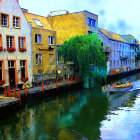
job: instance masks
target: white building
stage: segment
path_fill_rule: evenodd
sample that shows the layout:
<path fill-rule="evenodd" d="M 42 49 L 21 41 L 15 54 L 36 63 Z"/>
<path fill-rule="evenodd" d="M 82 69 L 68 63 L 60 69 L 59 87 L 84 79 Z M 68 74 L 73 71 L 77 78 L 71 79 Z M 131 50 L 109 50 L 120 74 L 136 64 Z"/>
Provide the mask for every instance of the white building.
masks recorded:
<path fill-rule="evenodd" d="M 120 35 L 109 31 L 104 29 L 100 29 L 98 30 L 99 38 L 103 39 L 102 40 L 103 44 L 103 46 L 109 46 L 110 50 L 109 59 L 108 58 L 109 64 L 109 73 L 113 74 L 121 72 L 129 71 L 135 69 L 135 56 L 132 52 L 132 49 L 131 44 Z M 133 50 L 135 49 L 134 47 Z"/>
<path fill-rule="evenodd" d="M 30 34 L 31 30 L 30 25 L 27 21 L 20 7 L 18 0 L 0 0 L 0 84 L 4 86 L 9 86 L 14 87 L 20 84 L 24 84 L 22 82 L 27 80 L 29 84 L 32 82 L 33 72 L 32 67 L 33 69 L 32 62 L 32 55 L 31 38 Z M 5 81 L 5 85 L 1 84 L 2 83 L 4 83 Z"/>

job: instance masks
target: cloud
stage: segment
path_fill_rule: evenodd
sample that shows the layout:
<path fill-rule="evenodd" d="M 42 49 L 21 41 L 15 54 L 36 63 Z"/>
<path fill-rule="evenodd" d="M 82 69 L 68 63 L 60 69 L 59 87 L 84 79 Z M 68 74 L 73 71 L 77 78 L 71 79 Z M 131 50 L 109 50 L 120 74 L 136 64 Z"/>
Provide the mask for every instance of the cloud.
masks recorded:
<path fill-rule="evenodd" d="M 105 10 L 102 10 L 98 13 L 102 16 L 104 16 L 106 14 Z"/>
<path fill-rule="evenodd" d="M 98 15 L 99 17 L 99 22 L 98 20 L 99 26 L 99 27 L 111 30 L 112 31 L 121 34 L 128 33 L 126 34 L 131 34 L 135 36 L 140 39 L 140 31 L 139 33 L 140 27 L 139 28 L 140 21 L 140 17 L 139 19 L 140 12 L 139 8 L 140 2 L 140 0 L 93 0 L 47 0 L 41 0 L 37 1 L 33 0 L 20 0 L 20 3 L 21 7 L 29 9 L 29 12 L 37 14 L 46 16 L 50 11 L 59 10 L 68 10 L 71 12 L 76 12 L 84 10 L 86 10 Z"/>

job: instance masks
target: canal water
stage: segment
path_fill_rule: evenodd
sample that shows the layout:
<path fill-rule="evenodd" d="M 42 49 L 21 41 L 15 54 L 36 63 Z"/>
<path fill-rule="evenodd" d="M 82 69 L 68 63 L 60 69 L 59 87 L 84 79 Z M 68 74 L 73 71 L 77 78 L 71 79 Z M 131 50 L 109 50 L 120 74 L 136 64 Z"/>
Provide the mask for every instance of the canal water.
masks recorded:
<path fill-rule="evenodd" d="M 46 99 L 38 99 L 38 101 L 31 101 L 29 100 L 27 105 L 24 110 L 18 112 L 12 117 L 3 121 L 0 121 L 0 140 L 140 140 L 140 89 L 140 74 L 135 74 L 137 75 L 126 77 L 128 78 L 124 80 L 128 80 L 134 83 L 134 89 L 129 92 L 125 93 L 121 93 L 115 94 L 110 95 L 107 90 L 107 86 L 101 88 L 97 88 L 86 90 L 77 90 L 63 94 L 61 94 L 58 96 L 46 97 Z"/>

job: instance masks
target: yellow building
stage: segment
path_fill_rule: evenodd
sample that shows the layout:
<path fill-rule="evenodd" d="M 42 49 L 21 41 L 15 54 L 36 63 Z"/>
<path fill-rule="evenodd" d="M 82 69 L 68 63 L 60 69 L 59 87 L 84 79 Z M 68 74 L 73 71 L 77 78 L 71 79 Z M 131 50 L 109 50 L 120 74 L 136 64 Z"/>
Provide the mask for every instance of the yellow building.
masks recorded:
<path fill-rule="evenodd" d="M 53 11 L 55 12 L 50 12 L 50 13 L 47 18 L 48 21 L 52 28 L 52 29 L 56 31 L 56 41 L 57 47 L 62 46 L 65 40 L 69 40 L 72 37 L 74 37 L 78 35 L 91 34 L 97 32 L 98 28 L 98 16 L 94 14 L 87 11 L 76 12 L 74 13 L 70 13 L 67 11 Z M 66 76 L 67 77 L 68 75 L 72 75 L 74 74 L 73 69 L 73 64 L 71 63 L 64 64 L 63 61 L 58 63 L 58 59 L 57 61 L 58 65 L 58 72 L 60 77 Z"/>
<path fill-rule="evenodd" d="M 41 16 L 29 13 L 28 14 L 28 10 L 24 9 L 23 8 L 24 14 L 28 22 L 31 23 L 32 37 L 32 47 L 33 63 L 33 67 L 34 81 L 42 80 L 42 79 L 44 80 L 48 78 L 48 74 L 56 73 L 56 36 L 56 32 L 51 29 L 51 25 L 48 22 L 46 18 L 46 17 Z"/>
<path fill-rule="evenodd" d="M 47 17 L 47 19 L 51 26 L 54 31 L 55 29 L 56 33 L 57 45 L 62 45 L 65 40 L 69 40 L 70 38 L 75 36 L 78 35 L 90 34 L 94 32 L 97 32 L 98 28 L 98 16 L 94 14 L 87 11 L 78 12 L 72 13 L 68 13 L 66 10 L 66 13 L 61 15 L 53 15 L 54 12 L 52 12 L 51 11 L 50 16 Z"/>

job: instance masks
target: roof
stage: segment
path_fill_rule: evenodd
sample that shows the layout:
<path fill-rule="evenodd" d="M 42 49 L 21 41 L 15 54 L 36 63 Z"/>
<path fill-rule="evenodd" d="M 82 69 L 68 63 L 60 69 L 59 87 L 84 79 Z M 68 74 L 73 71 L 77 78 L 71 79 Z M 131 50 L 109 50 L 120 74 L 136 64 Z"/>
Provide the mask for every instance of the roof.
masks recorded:
<path fill-rule="evenodd" d="M 52 30 L 51 27 L 51 26 L 48 21 L 46 17 L 38 15 L 32 14 L 27 12 L 23 12 L 28 22 L 30 22 L 32 25 L 32 27 L 37 27 L 38 28 Z M 39 20 L 43 26 L 38 26 L 35 22 L 35 20 Z"/>
<path fill-rule="evenodd" d="M 136 44 L 140 45 L 140 41 L 136 39 L 133 35 L 129 34 L 127 35 L 121 35 L 122 37 L 130 43 L 132 44 Z M 130 40 L 131 39 L 133 39 L 135 42 L 132 43 Z"/>
<path fill-rule="evenodd" d="M 102 33 L 108 38 L 112 40 L 123 42 L 128 43 L 128 42 L 121 37 L 122 36 L 116 33 L 114 33 L 110 31 L 103 29 L 99 28 L 99 31 Z"/>
<path fill-rule="evenodd" d="M 65 15 L 69 15 L 69 14 L 79 14 L 79 13 L 82 13 L 85 12 L 93 15 L 98 17 L 99 16 L 86 10 L 80 11 L 79 12 L 72 12 L 72 13 L 69 12 L 64 14 L 56 14 L 56 15 L 52 15 L 54 18 L 55 16 L 61 16 L 64 15 L 65 16 Z M 49 16 L 47 17 L 48 18 Z M 48 14 L 49 15 L 49 14 Z"/>

